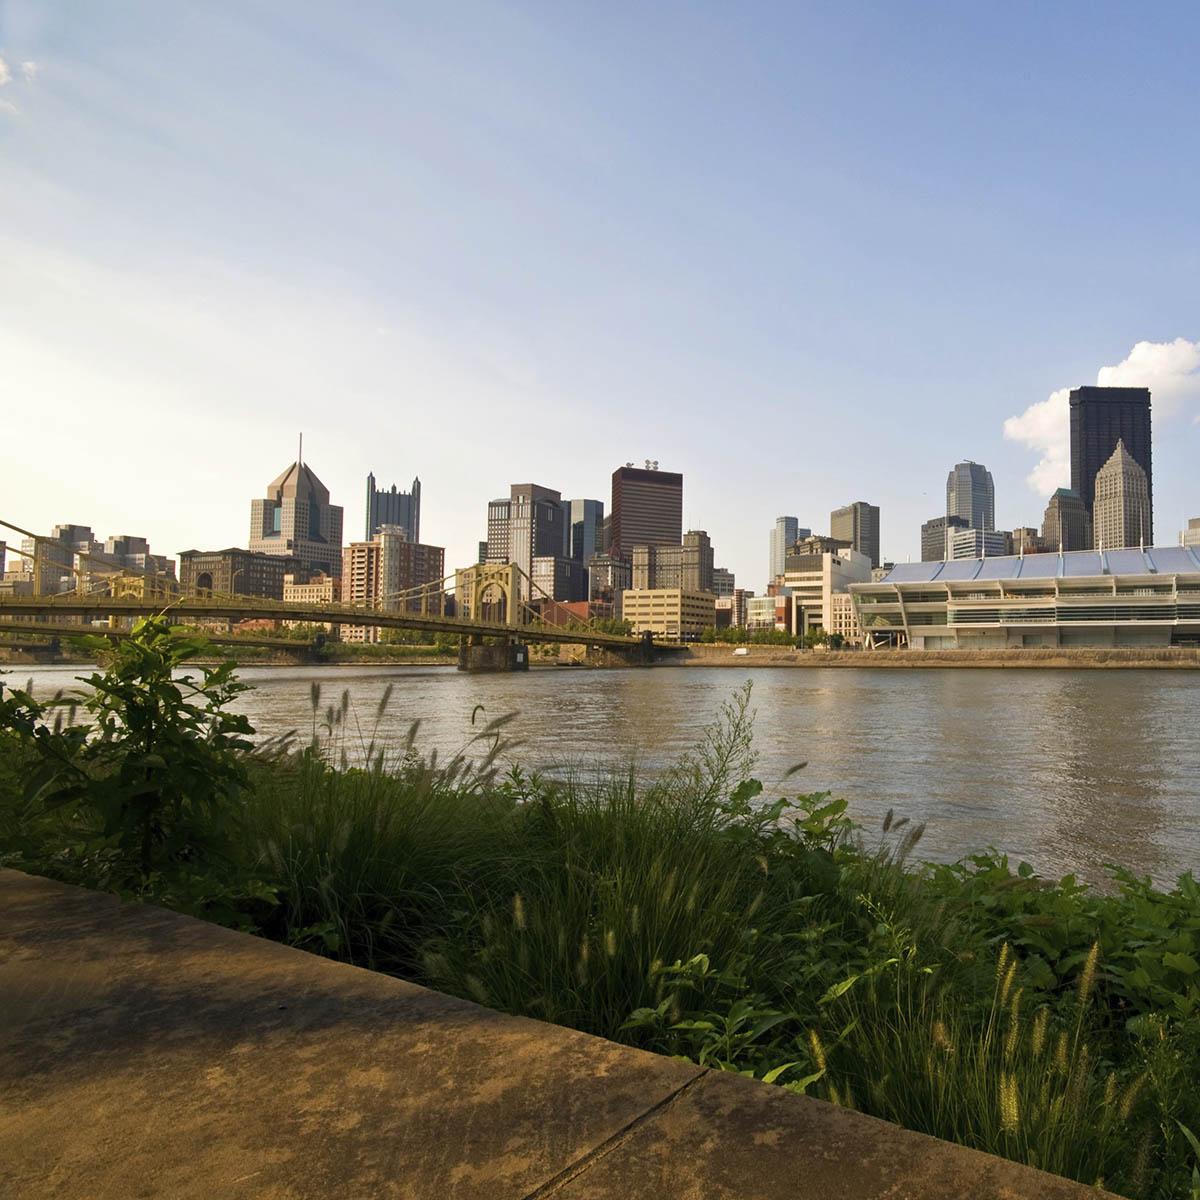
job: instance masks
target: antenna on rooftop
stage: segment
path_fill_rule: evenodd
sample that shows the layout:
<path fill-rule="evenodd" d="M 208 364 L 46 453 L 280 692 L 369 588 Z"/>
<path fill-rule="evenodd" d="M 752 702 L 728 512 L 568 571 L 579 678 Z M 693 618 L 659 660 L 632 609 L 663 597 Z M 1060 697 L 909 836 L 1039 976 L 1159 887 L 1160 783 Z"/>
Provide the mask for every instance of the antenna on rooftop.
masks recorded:
<path fill-rule="evenodd" d="M 303 433 L 299 432 L 299 438 L 298 457 L 297 461 L 298 465 L 302 465 L 303 461 Z"/>

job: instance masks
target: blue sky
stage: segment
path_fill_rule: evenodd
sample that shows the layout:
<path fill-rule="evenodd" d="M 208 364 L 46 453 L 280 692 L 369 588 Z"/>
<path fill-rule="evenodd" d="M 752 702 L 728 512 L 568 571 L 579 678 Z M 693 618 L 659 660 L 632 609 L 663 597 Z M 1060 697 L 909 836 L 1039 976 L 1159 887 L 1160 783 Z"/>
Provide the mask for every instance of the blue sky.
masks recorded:
<path fill-rule="evenodd" d="M 967 456 L 994 470 L 1000 525 L 1040 524 L 1045 491 L 1062 480 L 1063 389 L 1104 378 L 1154 387 L 1157 540 L 1174 541 L 1182 517 L 1200 514 L 1195 472 L 1200 402 L 1197 8 L 1191 5 L 1015 4 L 691 5 L 182 3 L 3 0 L 0 12 L 0 342 L 0 422 L 6 435 L 0 513 L 41 529 L 62 520 L 148 536 L 158 552 L 246 543 L 250 501 L 291 459 L 302 428 L 307 459 L 345 507 L 347 533 L 361 537 L 363 477 L 424 482 L 423 533 L 462 565 L 485 532 L 485 501 L 524 480 L 607 501 L 612 468 L 648 457 L 685 473 L 685 521 L 710 530 L 718 561 L 761 590 L 769 526 L 783 512 L 823 530 L 831 508 L 860 497 L 881 505 L 884 555 L 919 558 L 919 523 L 942 510 L 947 468 Z"/>

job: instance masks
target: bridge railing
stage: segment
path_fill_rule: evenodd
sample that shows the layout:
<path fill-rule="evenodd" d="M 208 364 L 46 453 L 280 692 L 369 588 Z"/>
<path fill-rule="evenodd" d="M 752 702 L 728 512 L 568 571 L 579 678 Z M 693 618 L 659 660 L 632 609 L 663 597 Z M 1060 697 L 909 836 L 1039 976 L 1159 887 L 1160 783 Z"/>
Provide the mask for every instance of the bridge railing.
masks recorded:
<path fill-rule="evenodd" d="M 0 519 L 0 525 L 33 540 L 34 553 L 12 545 L 11 550 L 33 561 L 34 587 L 40 582 L 38 567 L 49 560 L 74 576 L 74 586 L 66 591 L 36 597 L 46 602 L 47 611 L 81 600 L 115 600 L 132 607 L 140 603 L 161 603 L 165 611 L 180 605 L 260 611 L 263 617 L 317 624 L 338 624 L 339 615 L 361 625 L 363 616 L 377 613 L 391 624 L 405 614 L 423 622 L 457 627 L 470 624 L 490 633 L 590 633 L 607 641 L 637 641 L 594 628 L 592 620 L 582 620 L 552 596 L 515 563 L 512 568 L 523 586 L 512 613 L 514 620 L 494 621 L 445 613 L 454 596 L 457 573 L 363 601 L 291 601 L 236 593 L 184 590 L 174 576 L 148 569 L 131 568 L 102 553 L 78 550 Z M 0 609 L 6 598 L 0 594 Z"/>

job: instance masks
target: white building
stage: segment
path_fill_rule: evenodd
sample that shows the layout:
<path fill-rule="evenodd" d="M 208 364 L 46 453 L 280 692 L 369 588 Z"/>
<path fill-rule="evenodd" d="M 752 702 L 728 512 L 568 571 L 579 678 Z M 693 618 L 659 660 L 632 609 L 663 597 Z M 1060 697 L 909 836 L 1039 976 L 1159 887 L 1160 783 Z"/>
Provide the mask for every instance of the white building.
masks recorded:
<path fill-rule="evenodd" d="M 854 585 L 852 593 L 865 634 L 870 640 L 922 649 L 980 649 L 1200 645 L 1200 548 L 1180 546 L 1159 548 L 1080 551 L 898 565 L 883 582 Z"/>
<path fill-rule="evenodd" d="M 768 630 L 786 631 L 788 627 L 787 615 L 790 608 L 790 597 L 786 595 L 754 595 L 746 599 L 746 628 L 751 631 Z"/>
<path fill-rule="evenodd" d="M 833 595 L 847 593 L 851 583 L 870 582 L 872 571 L 871 559 L 861 552 L 847 548 L 834 551 L 789 554 L 785 563 L 784 583 L 790 593 L 790 630 L 796 637 L 818 628 L 831 632 L 833 620 Z"/>
<path fill-rule="evenodd" d="M 948 527 L 946 531 L 946 553 L 945 557 L 947 561 L 980 557 L 1003 556 L 1008 552 L 1008 539 L 1003 531 L 987 530 L 976 528 L 958 528 Z"/>
<path fill-rule="evenodd" d="M 849 592 L 833 592 L 830 598 L 829 622 L 825 627 L 830 635 L 840 635 L 846 644 L 859 645 L 863 642 L 863 632 L 853 597 Z"/>

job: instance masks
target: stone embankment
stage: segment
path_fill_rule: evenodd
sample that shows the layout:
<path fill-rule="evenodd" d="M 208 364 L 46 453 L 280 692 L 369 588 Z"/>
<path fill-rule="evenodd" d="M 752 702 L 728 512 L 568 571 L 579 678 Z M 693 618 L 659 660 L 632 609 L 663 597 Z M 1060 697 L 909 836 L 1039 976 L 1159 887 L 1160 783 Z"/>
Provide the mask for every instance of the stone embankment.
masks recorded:
<path fill-rule="evenodd" d="M 417 1200 L 643 1200 L 785 1200 L 951 1200 L 1086 1200 L 1095 1190 L 751 1080 L 708 1070 L 547 1024 L 505 1015 L 401 981 L 172 913 L 9 871 L 0 873 L 0 1196 L 32 1198 L 137 1197 L 141 1200 L 280 1200 L 402 1197 Z"/>
<path fill-rule="evenodd" d="M 1068 669 L 1133 668 L 1200 669 L 1200 649 L 1187 648 L 1037 649 L 955 650 L 914 650 L 808 651 L 775 646 L 749 646 L 747 655 L 734 655 L 732 645 L 698 644 L 664 658 L 661 665 L 751 667 L 768 666 L 862 668 L 1053 668 Z"/>

